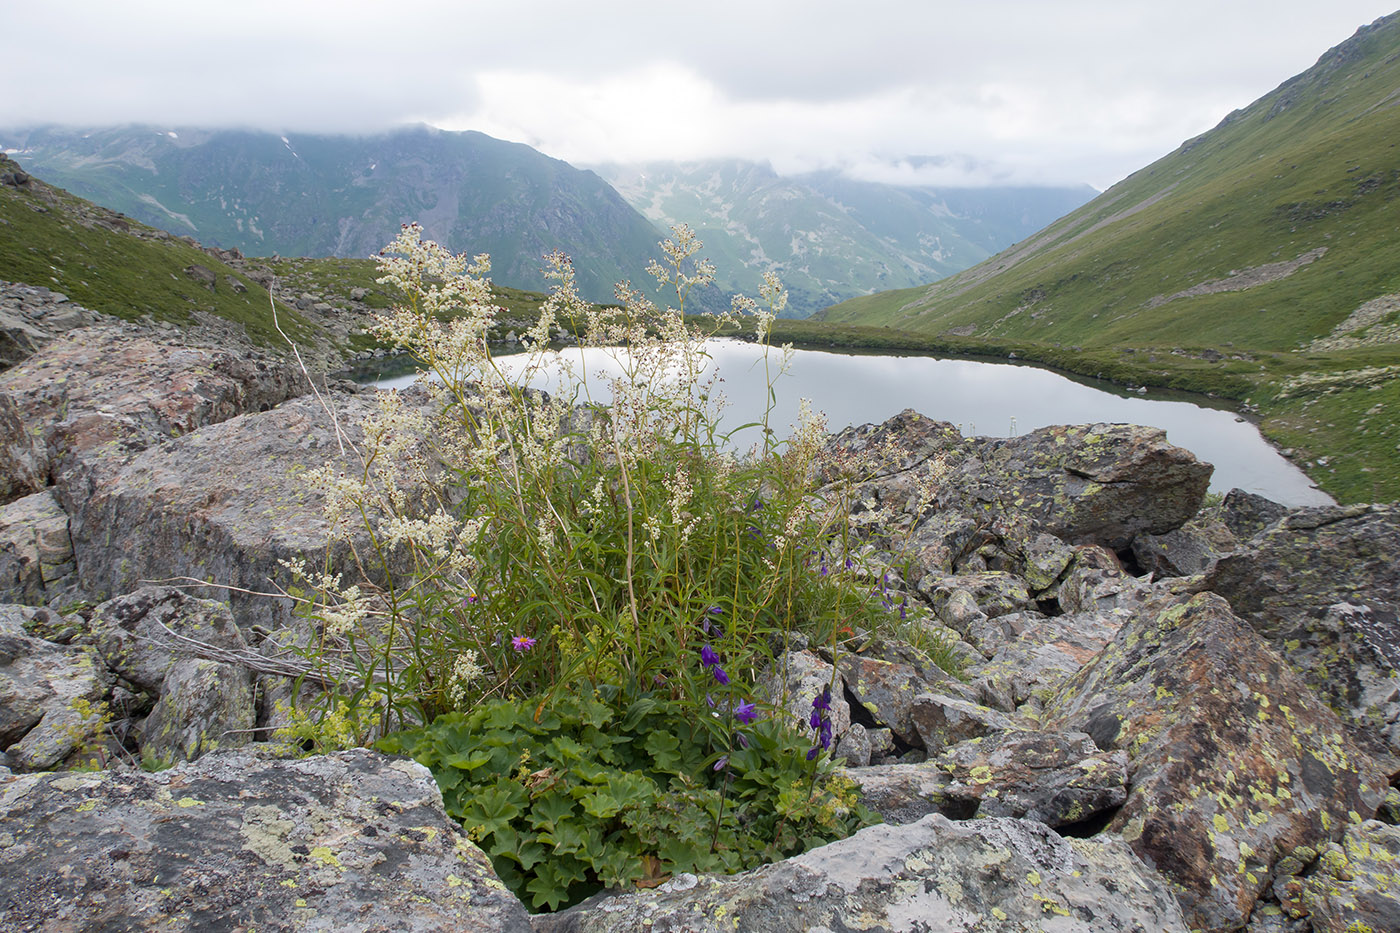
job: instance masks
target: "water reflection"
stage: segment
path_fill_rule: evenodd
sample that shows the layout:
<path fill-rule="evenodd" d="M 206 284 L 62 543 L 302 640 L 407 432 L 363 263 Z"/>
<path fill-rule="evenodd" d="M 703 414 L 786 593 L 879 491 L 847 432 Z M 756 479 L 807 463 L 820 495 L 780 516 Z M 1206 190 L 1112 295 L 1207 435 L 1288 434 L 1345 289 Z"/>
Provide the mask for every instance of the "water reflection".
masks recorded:
<path fill-rule="evenodd" d="M 790 370 L 775 385 L 777 401 L 769 423 L 782 436 L 797 419 L 800 398 L 809 398 L 813 408 L 826 413 L 829 429 L 883 420 L 906 408 L 959 425 L 965 435 L 1007 436 L 1049 425 L 1102 422 L 1143 424 L 1163 428 L 1169 440 L 1215 465 L 1211 489 L 1222 492 L 1237 486 L 1291 506 L 1327 504 L 1333 501 L 1263 439 L 1255 426 L 1230 412 L 1170 398 L 1128 397 L 1085 385 L 1059 374 L 1029 366 L 916 356 L 860 355 L 796 349 Z M 712 367 L 718 367 L 721 390 L 730 402 L 723 423 L 737 426 L 761 417 L 767 392 L 761 348 L 741 341 L 717 340 L 708 343 Z M 611 351 L 570 348 L 560 352 L 584 356 L 590 374 L 620 371 Z M 758 439 L 754 428 L 736 440 L 744 448 Z M 556 377 L 537 386 L 556 393 L 562 391 Z M 413 375 L 380 382 L 385 386 L 408 384 Z M 772 350 L 769 363 L 776 372 L 780 351 Z M 509 356 L 498 358 L 504 368 L 512 366 Z"/>

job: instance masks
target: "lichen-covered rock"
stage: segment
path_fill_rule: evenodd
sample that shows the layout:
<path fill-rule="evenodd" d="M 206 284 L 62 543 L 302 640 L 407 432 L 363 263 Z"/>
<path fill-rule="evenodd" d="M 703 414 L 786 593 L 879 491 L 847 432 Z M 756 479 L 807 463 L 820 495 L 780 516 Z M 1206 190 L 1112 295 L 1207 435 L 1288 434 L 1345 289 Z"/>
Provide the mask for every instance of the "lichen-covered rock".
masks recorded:
<path fill-rule="evenodd" d="M 1288 508 L 1261 495 L 1234 488 L 1225 495 L 1221 510 L 1221 520 L 1240 542 L 1247 541 L 1288 513 Z"/>
<path fill-rule="evenodd" d="M 1233 551 L 1239 546 L 1239 542 L 1229 528 L 1220 521 L 1196 518 L 1177 529 L 1161 535 L 1138 535 L 1133 540 L 1132 553 L 1142 571 L 1151 573 L 1158 578 L 1188 576 L 1205 571 L 1214 560 Z"/>
<path fill-rule="evenodd" d="M 0 784 L 0 926 L 9 931 L 120 929 L 130 931 L 256 930 L 261 931 L 464 931 L 530 933 L 526 909 L 504 889 L 484 855 L 446 815 L 430 772 L 418 764 L 361 750 L 293 761 L 271 761 L 229 752 L 157 773 L 27 774 Z"/>
<path fill-rule="evenodd" d="M 925 693 L 912 698 L 911 719 L 920 744 L 931 753 L 936 753 L 948 746 L 979 737 L 1016 728 L 1012 720 L 1001 712 L 966 700 L 941 694 Z"/>
<path fill-rule="evenodd" d="M 37 610 L 16 606 L 0 606 L 0 745 L 7 767 L 24 772 L 52 768 L 79 752 L 102 744 L 103 700 L 110 686 L 110 675 L 91 646 L 63 646 L 26 635 L 23 625 Z"/>
<path fill-rule="evenodd" d="M 1203 586 L 1226 597 L 1235 612 L 1261 633 L 1302 675 L 1305 681 L 1358 729 L 1370 733 L 1394 755 L 1400 755 L 1400 730 L 1394 726 L 1400 716 L 1400 505 L 1359 505 L 1295 510 L 1274 523 L 1242 549 L 1220 560 L 1204 578 Z"/>
<path fill-rule="evenodd" d="M 167 672 L 160 686 L 160 697 L 141 728 L 140 745 L 143 758 L 169 763 L 193 760 L 216 749 L 237 747 L 252 742 L 256 715 L 252 676 L 246 668 L 200 658 L 184 658 L 176 661 Z"/>
<path fill-rule="evenodd" d="M 1079 670 L 1109 642 L 1130 614 L 1123 609 L 1109 612 L 1087 612 L 1050 617 L 1027 614 L 1015 614 L 990 621 L 990 625 L 1001 623 L 1010 626 L 1010 631 L 985 663 L 967 668 L 965 675 L 984 703 L 1009 712 L 1018 710 L 1026 703 L 1040 700 L 1054 693 L 1065 679 Z M 979 645 L 991 646 L 991 640 L 985 637 Z"/>
<path fill-rule="evenodd" d="M 1187 451 L 1168 444 L 1161 429 L 1109 424 L 1046 427 L 1018 437 L 961 439 L 953 427 L 906 411 L 881 425 L 847 429 L 833 438 L 827 446 L 838 458 L 864 456 L 873 461 L 876 478 L 859 489 L 859 512 L 853 519 L 857 531 L 885 539 L 904 536 L 919 574 L 946 574 L 958 569 L 985 569 L 1004 562 L 1024 573 L 1037 534 L 1047 533 L 1072 544 L 1099 543 L 1115 549 L 1127 547 L 1138 533 L 1163 534 L 1181 526 L 1199 510 L 1213 469 Z M 1030 562 L 1031 576 L 1050 571 Z"/>
<path fill-rule="evenodd" d="M 1119 806 L 1127 799 L 1127 754 L 1121 751 L 1101 752 L 1087 735 L 1028 731 L 1012 731 L 993 734 L 947 748 L 934 761 L 950 781 L 945 793 L 952 799 L 979 803 L 978 815 L 1028 818 L 1056 828 L 1078 823 Z"/>
<path fill-rule="evenodd" d="M 14 500 L 0 507 L 0 602 L 40 605 L 58 597 L 76 582 L 74 553 L 70 536 L 68 518 L 51 491 L 46 490 Z"/>
<path fill-rule="evenodd" d="M 263 410 L 307 390 L 303 376 L 292 361 L 267 358 L 262 352 L 244 348 L 183 345 L 156 339 L 137 326 L 114 323 L 85 329 L 49 343 L 29 359 L 0 375 L 0 389 L 12 399 L 28 431 L 40 437 L 45 458 L 42 472 L 52 474 L 61 487 L 67 484 L 72 469 L 112 468 L 134 452 L 245 412 Z"/>
<path fill-rule="evenodd" d="M 289 617 L 289 602 L 262 595 L 292 582 L 281 561 L 326 554 L 329 528 L 324 519 L 321 497 L 304 482 L 303 472 L 330 463 L 348 466 L 350 459 L 341 449 L 335 423 L 316 398 L 297 398 L 267 412 L 241 415 L 141 452 L 117 472 L 98 481 L 88 495 L 68 507 L 82 586 L 95 597 L 106 598 L 133 590 L 144 580 L 186 576 L 223 586 L 239 626 L 261 624 L 272 631 L 283 626 Z M 376 408 L 371 396 L 335 394 L 329 400 L 350 443 L 363 441 L 358 422 Z M 404 392 L 405 404 L 426 413 L 434 406 L 425 392 Z M 344 547 L 333 546 L 333 563 L 345 557 Z"/>
<path fill-rule="evenodd" d="M 1329 845 L 1321 851 L 1315 864 L 1300 877 L 1283 877 L 1274 884 L 1285 914 L 1308 920 L 1311 930 L 1321 933 L 1345 933 L 1362 930 L 1400 930 L 1400 828 L 1372 820 L 1348 826 L 1340 841 Z"/>
<path fill-rule="evenodd" d="M 193 596 L 180 589 L 166 586 L 146 586 L 100 604 L 93 611 L 89 626 L 95 643 L 107 665 L 132 684 L 159 693 L 168 673 L 178 659 L 194 657 L 190 641 L 220 649 L 239 651 L 249 646 L 235 623 L 229 607 L 223 603 Z"/>
<path fill-rule="evenodd" d="M 955 600 L 965 601 L 969 597 L 981 613 L 991 618 L 1035 607 L 1025 580 L 1005 571 L 987 571 L 978 573 L 954 575 L 930 574 L 920 579 L 916 585 L 918 591 L 939 616 L 955 620 L 966 612 L 949 606 Z M 951 627 L 965 634 L 954 622 L 946 620 Z"/>
<path fill-rule="evenodd" d="M 1138 533 L 1162 534 L 1181 526 L 1200 509 L 1213 467 L 1197 460 L 1190 452 L 1167 443 L 1161 429 L 1117 424 L 1046 427 L 1012 439 L 990 439 L 982 446 L 983 482 L 1010 493 L 1013 506 L 1029 515 L 1038 528 L 1073 544 L 1098 543 L 1114 549 L 1127 546 Z"/>
<path fill-rule="evenodd" d="M 920 764 L 894 764 L 851 769 L 846 772 L 858 787 L 862 803 L 892 823 L 908 823 L 934 811 L 955 819 L 998 816 L 1034 819 L 1054 828 L 1079 823 L 1122 805 L 1127 795 L 1127 755 L 1121 751 L 1101 752 L 1085 734 L 1062 734 L 1027 731 L 1006 731 L 959 743 Z"/>
<path fill-rule="evenodd" d="M 1302 845 L 1324 845 L 1344 828 L 1352 813 L 1369 818 L 1382 798 L 1386 781 L 1371 759 L 1350 741 L 1345 726 L 1268 645 L 1215 594 L 1166 599 L 1122 627 L 1111 644 L 1069 681 L 1047 706 L 1043 728 L 1086 732 L 1100 748 L 1126 751 L 1130 757 L 1131 794 L 1108 828 L 1121 834 L 1143 858 L 1177 884 L 1191 924 L 1204 930 L 1233 930 L 1245 924 L 1259 895 L 1266 890 L 1276 862 Z"/>
<path fill-rule="evenodd" d="M 847 689 L 877 726 L 888 727 L 897 739 L 906 745 L 918 745 L 918 737 L 913 718 L 913 706 L 917 695 L 939 689 L 943 684 L 955 689 L 959 686 L 953 678 L 930 664 L 920 666 L 861 655 L 847 654 L 838 659 L 838 665 Z"/>
<path fill-rule="evenodd" d="M 1044 930 L 1058 933 L 1185 932 L 1187 928 L 1171 891 L 1117 839 L 1063 839 L 1039 822 L 990 818 L 959 824 L 935 813 L 908 825 L 870 827 L 850 837 L 787 860 L 728 877 L 679 875 L 655 890 L 596 898 L 561 913 L 536 918 L 536 933 L 681 933 L 732 933 L 787 933 L 798 930 L 845 930 L 959 933 Z"/>

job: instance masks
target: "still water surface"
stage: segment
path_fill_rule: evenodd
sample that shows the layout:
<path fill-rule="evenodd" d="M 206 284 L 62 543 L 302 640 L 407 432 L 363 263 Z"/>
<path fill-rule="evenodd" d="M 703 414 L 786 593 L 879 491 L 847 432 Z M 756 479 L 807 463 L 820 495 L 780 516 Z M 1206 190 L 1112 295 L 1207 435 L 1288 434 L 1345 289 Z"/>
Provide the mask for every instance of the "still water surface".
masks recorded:
<path fill-rule="evenodd" d="M 1314 487 L 1306 475 L 1265 441 L 1255 426 L 1230 411 L 1155 394 L 1146 396 L 1100 388 L 1033 366 L 928 357 L 841 353 L 795 349 L 790 370 L 775 381 L 776 405 L 769 422 L 781 436 L 797 421 L 799 400 L 806 397 L 814 409 L 825 413 L 829 430 L 883 420 L 906 408 L 958 425 L 965 435 L 1007 436 L 1054 424 L 1130 423 L 1163 428 L 1170 442 L 1215 465 L 1211 489 L 1222 493 L 1236 486 L 1291 506 L 1328 504 L 1332 499 Z M 706 344 L 728 402 L 723 425 L 740 425 L 760 418 L 768 395 L 760 347 L 740 340 L 713 340 Z M 590 375 L 619 371 L 612 350 L 567 348 L 560 353 L 583 355 Z M 418 377 L 412 375 L 379 381 L 382 387 L 404 386 Z M 537 387 L 560 393 L 559 376 L 538 380 Z M 736 439 L 741 448 L 756 442 L 759 437 L 754 429 Z M 768 358 L 774 371 L 781 354 L 774 349 Z M 503 369 L 512 367 L 511 356 L 499 356 Z"/>

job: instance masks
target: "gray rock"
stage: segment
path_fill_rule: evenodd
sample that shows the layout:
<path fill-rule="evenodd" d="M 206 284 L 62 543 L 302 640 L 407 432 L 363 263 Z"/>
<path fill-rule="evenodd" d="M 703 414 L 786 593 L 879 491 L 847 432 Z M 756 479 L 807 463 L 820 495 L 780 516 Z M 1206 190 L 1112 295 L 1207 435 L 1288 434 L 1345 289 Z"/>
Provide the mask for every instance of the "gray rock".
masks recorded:
<path fill-rule="evenodd" d="M 0 917 L 6 930 L 28 931 L 65 929 L 322 931 L 377 930 L 531 933 L 526 909 L 503 888 L 486 857 L 445 814 L 431 773 L 416 763 L 358 750 L 293 761 L 268 761 L 247 754 L 223 753 L 157 773 L 38 774 L 18 777 L 0 785 L 0 818 L 6 844 L 0 845 Z"/>
<path fill-rule="evenodd" d="M 0 749 L 4 749 L 8 768 L 21 771 L 45 770 L 56 766 L 78 753 L 101 747 L 104 741 L 104 699 L 110 686 L 110 677 L 94 650 L 86 646 L 69 647 L 55 644 L 24 634 L 24 625 L 38 610 L 15 606 L 4 606 L 0 608 Z"/>
<path fill-rule="evenodd" d="M 929 574 L 919 580 L 915 587 L 938 615 L 957 631 L 966 634 L 954 621 L 972 617 L 965 606 L 968 595 L 982 614 L 994 618 L 1008 613 L 1021 611 L 1034 606 L 1027 584 L 1023 579 L 1004 571 L 983 572 L 957 575 Z M 949 608 L 956 600 L 957 606 Z"/>
<path fill-rule="evenodd" d="M 46 490 L 0 506 L 0 602 L 41 605 L 59 597 L 76 583 L 76 567 L 67 516 L 52 493 Z"/>
<path fill-rule="evenodd" d="M 1247 541 L 1288 513 L 1288 508 L 1261 495 L 1234 488 L 1227 493 L 1222 504 L 1221 520 L 1239 541 Z"/>
<path fill-rule="evenodd" d="M 1014 722 L 1003 713 L 965 700 L 938 694 L 927 693 L 915 697 L 912 704 L 912 719 L 921 745 L 931 753 L 937 753 L 946 747 L 970 739 L 1016 728 Z"/>
<path fill-rule="evenodd" d="M 184 269 L 185 274 L 193 280 L 211 291 L 216 291 L 217 275 L 207 267 L 199 264 L 192 264 Z"/>
<path fill-rule="evenodd" d="M 1180 528 L 1162 535 L 1137 535 L 1132 544 L 1133 555 L 1142 571 L 1151 573 L 1158 578 L 1189 576 L 1206 570 L 1214 560 L 1235 550 L 1240 543 L 1227 526 L 1218 521 L 1194 519 Z"/>
<path fill-rule="evenodd" d="M 949 783 L 945 793 L 953 800 L 979 804 L 978 817 L 1001 816 L 1034 819 L 1055 829 L 1077 823 L 1123 805 L 1128 794 L 1127 754 L 1121 751 L 1101 752 L 1089 737 L 1081 733 L 1064 734 L 1034 731 L 1007 731 L 960 743 L 943 750 L 933 763 L 944 772 Z"/>
<path fill-rule="evenodd" d="M 757 693 L 778 710 L 786 710 L 793 723 L 800 729 L 810 733 L 809 719 L 812 712 L 812 700 L 834 682 L 831 699 L 831 719 L 834 745 L 839 742 L 849 728 L 852 720 L 850 706 L 845 696 L 845 682 L 834 668 L 809 650 L 787 652 L 775 660 L 774 665 L 756 684 Z"/>
<path fill-rule="evenodd" d="M 930 664 L 918 667 L 911 664 L 860 655 L 847 654 L 840 657 L 837 665 L 848 691 L 877 725 L 889 728 L 897 739 L 906 745 L 919 744 L 913 716 L 914 701 L 917 695 L 939 689 L 944 685 L 956 687 L 953 678 Z"/>
<path fill-rule="evenodd" d="M 1199 510 L 1213 469 L 1186 451 L 1168 444 L 1161 429 L 1109 424 L 1046 427 L 1011 439 L 981 438 L 963 441 L 952 426 L 929 421 L 907 411 L 879 426 L 848 429 L 835 436 L 828 446 L 848 458 L 887 445 L 900 453 L 879 455 L 883 472 L 866 496 L 884 510 L 898 513 L 917 508 L 911 543 L 928 551 L 925 571 L 946 570 L 957 564 L 958 557 L 1001 539 L 1007 554 L 1023 553 L 1029 542 L 996 526 L 1004 520 L 1007 528 L 1049 533 L 1072 544 L 1097 543 L 1116 549 L 1128 546 L 1138 533 L 1163 534 L 1181 526 Z M 972 530 L 948 521 L 948 514 L 966 516 L 976 524 Z M 930 537 L 921 530 L 921 522 L 937 522 L 938 531 Z M 922 491 L 925 502 L 910 506 L 911 491 Z M 954 527 L 962 527 L 957 541 L 948 536 Z"/>
<path fill-rule="evenodd" d="M 1315 864 L 1300 877 L 1284 875 L 1275 881 L 1274 891 L 1286 915 L 1307 918 L 1312 931 L 1375 931 L 1400 929 L 1400 828 L 1372 820 L 1347 826 L 1340 840 L 1321 849 Z"/>
<path fill-rule="evenodd" d="M 1201 585 L 1224 596 L 1237 614 L 1261 633 L 1302 675 L 1305 681 L 1363 734 L 1393 756 L 1400 756 L 1400 737 L 1392 727 L 1400 714 L 1400 553 L 1400 504 L 1301 509 L 1290 513 L 1254 537 L 1248 546 L 1218 561 Z"/>
<path fill-rule="evenodd" d="M 142 757 L 166 763 L 190 761 L 217 749 L 238 747 L 250 743 L 256 718 L 252 676 L 246 668 L 199 658 L 187 658 L 176 661 L 167 672 L 160 686 L 159 699 L 141 728 L 139 741 Z"/>
<path fill-rule="evenodd" d="M 857 722 L 853 722 L 837 742 L 833 754 L 833 758 L 844 758 L 848 767 L 861 768 L 870 764 L 872 753 L 872 742 L 865 726 Z"/>
<path fill-rule="evenodd" d="M 1040 823 L 1000 818 L 958 824 L 936 813 L 904 826 L 876 826 L 791 859 L 728 877 L 681 875 L 654 890 L 593 899 L 566 911 L 536 918 L 536 933 L 631 933 L 642 929 L 656 931 L 787 933 L 797 930 L 850 930 L 958 933 L 989 930 L 1120 931 L 1186 932 L 1179 906 L 1166 886 L 1118 839 L 1065 840 Z"/>
<path fill-rule="evenodd" d="M 1055 828 L 1079 823 L 1120 806 L 1127 798 L 1127 755 L 1122 752 L 1100 752 L 1086 735 L 1009 731 L 960 742 L 922 764 L 895 764 L 847 770 L 847 774 L 857 784 L 863 803 L 890 823 L 908 823 L 935 811 L 956 820 L 974 817 L 1027 817 Z"/>
<path fill-rule="evenodd" d="M 1125 609 L 1109 612 L 1086 612 L 1049 617 L 1027 614 L 1016 614 L 999 618 L 988 624 L 1005 623 L 1012 632 L 986 663 L 969 668 L 964 674 L 986 703 L 1010 712 L 1031 701 L 1039 701 L 1054 693 L 1067 678 L 1078 671 L 1109 643 L 1131 613 Z"/>
<path fill-rule="evenodd" d="M 46 485 L 48 466 L 46 454 L 27 428 L 20 411 L 10 395 L 0 392 L 0 503 L 6 503 L 38 491 Z"/>
<path fill-rule="evenodd" d="M 181 637 L 217 648 L 236 651 L 249 647 L 226 604 L 196 597 L 172 587 L 148 586 L 98 605 L 93 611 L 89 625 L 94 641 L 107 666 L 131 683 L 149 691 L 160 692 L 168 674 L 178 660 L 194 658 L 193 649 Z"/>
<path fill-rule="evenodd" d="M 119 471 L 100 480 L 86 497 L 71 507 L 73 540 L 83 588 L 97 598 L 129 592 L 144 580 L 189 577 L 236 589 L 223 591 L 239 624 L 280 628 L 289 620 L 289 602 L 262 595 L 293 583 L 282 562 L 306 557 L 314 563 L 326 553 L 329 532 L 321 497 L 304 482 L 301 472 L 331 462 L 350 469 L 351 456 L 341 452 L 331 418 L 317 399 L 305 397 L 289 401 L 271 411 L 235 417 L 142 452 Z M 375 406 L 372 396 L 332 394 L 331 399 L 350 444 L 363 440 L 357 422 Z M 335 561 L 346 557 L 343 545 L 331 544 Z M 406 393 L 427 408 L 426 393 Z"/>
<path fill-rule="evenodd" d="M 1353 812 L 1365 819 L 1374 813 L 1387 783 L 1384 773 L 1350 740 L 1343 724 L 1251 627 L 1234 617 L 1223 599 L 1209 593 L 1163 600 L 1122 627 L 1111 644 L 1074 676 L 1046 708 L 1043 729 L 1086 732 L 1101 749 L 1128 752 L 1133 785 L 1127 801 L 1110 824 L 1144 859 L 1176 883 L 1191 925 L 1208 930 L 1234 930 L 1246 924 L 1278 861 L 1301 845 L 1324 846 L 1343 828 Z"/>

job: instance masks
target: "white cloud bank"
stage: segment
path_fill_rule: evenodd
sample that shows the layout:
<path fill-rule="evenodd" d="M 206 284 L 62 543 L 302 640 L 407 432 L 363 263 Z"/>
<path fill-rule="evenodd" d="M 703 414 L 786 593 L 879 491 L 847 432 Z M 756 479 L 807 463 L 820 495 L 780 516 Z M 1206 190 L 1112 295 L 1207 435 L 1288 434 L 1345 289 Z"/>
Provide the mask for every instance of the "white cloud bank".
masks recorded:
<path fill-rule="evenodd" d="M 517 140 L 574 163 L 734 156 L 769 161 L 780 171 L 839 166 L 864 177 L 939 183 L 1090 183 L 1104 188 L 1311 65 L 1326 50 L 1390 9 L 1367 0 L 1247 0 L 1150 3 L 1125 0 L 985 0 L 981 2 L 778 0 L 716 0 L 699 5 L 623 2 L 419 2 L 395 5 L 354 0 L 215 4 L 146 0 L 120 4 L 50 0 L 7 9 L 0 50 L 8 75 L 21 78 L 0 103 L 0 127 L 47 122 L 87 125 L 126 123 L 362 132 L 418 121 Z"/>

